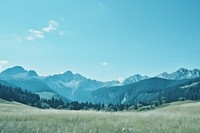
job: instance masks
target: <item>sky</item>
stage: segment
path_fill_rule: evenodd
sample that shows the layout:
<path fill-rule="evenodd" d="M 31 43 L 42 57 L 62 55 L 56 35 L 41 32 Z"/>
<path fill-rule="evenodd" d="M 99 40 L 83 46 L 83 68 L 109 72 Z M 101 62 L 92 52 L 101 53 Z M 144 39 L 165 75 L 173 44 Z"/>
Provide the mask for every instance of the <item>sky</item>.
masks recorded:
<path fill-rule="evenodd" d="M 70 70 L 75 73 L 79 73 L 89 78 L 105 81 L 117 79 L 121 80 L 131 75 L 138 74 L 153 76 L 165 71 L 172 72 L 180 68 L 185 68 L 189 69 L 200 68 L 200 4 L 200 0 L 106 0 L 16 0 L 0 0 L 0 71 L 13 66 L 22 66 L 28 70 L 35 70 L 40 75 L 52 75 L 56 73 L 61 73 Z"/>

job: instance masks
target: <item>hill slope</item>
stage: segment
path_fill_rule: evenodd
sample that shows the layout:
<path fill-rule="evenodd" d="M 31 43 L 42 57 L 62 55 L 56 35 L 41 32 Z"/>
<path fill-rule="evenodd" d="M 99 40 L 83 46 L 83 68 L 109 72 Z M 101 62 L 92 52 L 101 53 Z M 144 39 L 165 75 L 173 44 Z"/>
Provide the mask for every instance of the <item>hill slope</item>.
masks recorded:
<path fill-rule="evenodd" d="M 6 103 L 0 104 L 0 132 L 9 133 L 14 133 L 27 132 L 31 133 L 38 132 L 45 133 L 66 132 L 87 133 L 91 132 L 96 133 L 112 133 L 117 132 L 121 133 L 126 132 L 149 133 L 147 132 L 160 133 L 200 133 L 200 120 L 199 109 L 200 103 L 183 103 L 179 102 L 165 107 L 150 111 L 144 112 L 120 112 L 112 113 L 106 112 L 84 111 L 78 111 L 56 110 L 43 110 L 30 107 L 25 105 L 14 103 Z"/>
<path fill-rule="evenodd" d="M 124 86 L 113 87 L 107 88 L 101 88 L 91 93 L 92 94 L 88 97 L 91 102 L 104 103 L 108 104 L 109 103 L 119 104 L 122 103 L 136 104 L 139 102 L 147 104 L 150 104 L 155 101 L 162 100 L 167 100 L 167 102 L 171 102 L 176 100 L 180 97 L 185 97 L 190 94 L 189 91 L 193 94 L 200 90 L 200 88 L 196 88 L 194 92 L 185 90 L 188 88 L 186 85 L 189 85 L 193 83 L 198 83 L 199 85 L 200 80 L 199 78 L 195 79 L 187 80 L 169 80 L 158 78 L 150 78 L 152 79 L 148 79 L 135 83 Z M 179 85 L 185 86 L 185 89 L 179 89 Z M 174 91 L 178 92 L 175 94 L 172 92 Z M 195 98 L 193 99 L 197 99 L 199 98 Z"/>

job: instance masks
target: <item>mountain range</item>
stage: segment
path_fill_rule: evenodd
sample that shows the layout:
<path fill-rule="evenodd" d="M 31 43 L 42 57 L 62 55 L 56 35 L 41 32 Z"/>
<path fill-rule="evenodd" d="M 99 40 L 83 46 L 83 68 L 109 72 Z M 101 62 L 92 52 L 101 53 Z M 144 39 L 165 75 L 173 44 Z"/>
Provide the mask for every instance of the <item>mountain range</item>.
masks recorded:
<path fill-rule="evenodd" d="M 198 69 L 190 70 L 184 69 L 186 68 L 182 68 L 178 70 L 177 71 L 170 74 L 169 74 L 166 72 L 160 74 L 155 77 L 159 77 L 161 78 L 175 80 L 188 79 L 200 77 L 200 70 Z"/>
<path fill-rule="evenodd" d="M 0 73 L 0 80 L 4 81 L 14 86 L 20 87 L 29 91 L 36 93 L 45 98 L 51 98 L 52 96 L 56 96 L 60 95 L 61 97 L 65 97 L 71 99 L 71 100 L 84 101 L 85 97 L 91 92 L 97 89 L 98 88 L 115 86 L 119 84 L 120 84 L 120 82 L 115 80 L 111 81 L 105 82 L 94 80 L 89 79 L 79 74 L 74 74 L 70 71 L 66 71 L 65 73 L 61 74 L 57 74 L 50 76 L 45 77 L 43 76 L 39 76 L 36 72 L 32 70 L 28 71 L 23 68 L 24 67 L 18 66 L 14 66 L 16 67 L 9 68 L 4 71 Z"/>
<path fill-rule="evenodd" d="M 13 86 L 20 87 L 27 90 L 37 94 L 44 98 L 53 98 L 51 97 L 60 98 L 74 100 L 83 102 L 84 101 L 98 102 L 109 103 L 126 103 L 135 102 L 143 100 L 143 101 L 147 102 L 146 99 L 155 99 L 155 95 L 150 98 L 147 98 L 149 94 L 148 92 L 154 91 L 159 89 L 163 89 L 178 85 L 187 83 L 189 79 L 190 80 L 200 77 L 200 70 L 196 69 L 192 70 L 189 70 L 182 68 L 170 74 L 166 72 L 160 74 L 154 77 L 142 76 L 138 74 L 131 76 L 127 78 L 122 82 L 116 81 L 116 80 L 104 82 L 90 79 L 83 76 L 77 73 L 75 74 L 70 71 L 67 71 L 61 74 L 57 74 L 50 76 L 40 76 L 33 70 L 26 70 L 20 66 L 14 66 L 16 67 L 9 68 L 4 71 L 0 73 L 0 84 L 9 84 Z"/>

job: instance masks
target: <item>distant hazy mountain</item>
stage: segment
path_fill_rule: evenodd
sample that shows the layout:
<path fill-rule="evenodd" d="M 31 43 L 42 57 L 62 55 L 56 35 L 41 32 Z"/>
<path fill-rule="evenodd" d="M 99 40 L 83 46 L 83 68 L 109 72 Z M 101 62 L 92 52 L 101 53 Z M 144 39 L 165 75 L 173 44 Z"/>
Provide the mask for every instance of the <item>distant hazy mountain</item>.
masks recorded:
<path fill-rule="evenodd" d="M 147 76 L 142 76 L 138 74 L 137 74 L 133 76 L 131 76 L 127 78 L 123 81 L 123 85 L 125 85 L 133 83 L 138 82 L 142 80 L 150 78 Z"/>
<path fill-rule="evenodd" d="M 118 103 L 122 103 L 135 102 L 139 100 L 143 100 L 155 97 L 154 92 L 152 96 L 150 91 L 154 91 L 158 89 L 170 87 L 186 81 L 181 79 L 192 79 L 200 76 L 200 70 L 197 69 L 191 70 L 184 69 L 182 68 L 173 73 L 169 74 L 165 72 L 165 73 L 160 74 L 155 78 L 151 78 L 147 76 L 142 76 L 138 74 L 131 76 L 127 78 L 121 83 L 118 81 L 112 80 L 114 81 L 104 82 L 90 79 L 83 76 L 77 73 L 75 74 L 70 71 L 66 71 L 65 73 L 61 74 L 56 74 L 51 76 L 43 77 L 39 76 L 36 72 L 32 70 L 28 71 L 23 68 L 24 67 L 18 66 L 14 66 L 16 67 L 9 68 L 4 71 L 0 73 L 0 83 L 7 84 L 20 87 L 28 90 L 38 94 L 42 97 L 47 98 L 55 97 L 68 98 L 72 100 L 83 101 L 100 102 L 107 103 L 111 102 Z"/>
<path fill-rule="evenodd" d="M 156 77 L 166 79 L 175 80 L 190 79 L 200 77 L 200 71 L 199 69 L 189 70 L 184 68 L 180 68 L 180 69 L 174 72 L 169 74 L 170 73 L 164 72 L 154 77 Z M 147 76 L 141 76 L 140 74 L 136 74 L 136 75 L 131 76 L 127 78 L 123 81 L 123 85 L 125 85 L 138 82 L 146 79 L 147 79 L 151 78 Z"/>
<path fill-rule="evenodd" d="M 2 80 L 3 81 L 11 86 L 14 86 L 22 88 L 24 91 L 25 89 L 34 93 L 49 92 L 54 93 L 57 97 L 57 93 L 52 89 L 45 83 L 42 81 L 35 71 L 32 70 L 28 71 L 23 68 L 24 67 L 18 66 L 14 66 L 16 67 L 9 68 L 4 71 L 0 73 L 0 78 L 2 84 Z M 51 98 L 50 96 L 49 98 Z"/>
<path fill-rule="evenodd" d="M 6 69 L 5 71 L 1 72 L 1 74 L 6 75 L 11 75 L 11 76 L 23 73 L 27 72 L 23 67 L 19 66 L 14 66 L 14 67 Z"/>
<path fill-rule="evenodd" d="M 119 82 L 117 81 L 103 82 L 89 79 L 79 74 L 74 74 L 70 71 L 68 71 L 64 73 L 46 77 L 47 78 L 43 81 L 48 84 L 47 85 L 53 89 L 61 95 L 67 97 L 71 99 L 80 101 L 84 101 L 87 95 L 91 92 L 99 88 L 105 87 L 109 87 L 114 86 L 119 84 Z"/>
<path fill-rule="evenodd" d="M 177 80 L 188 79 L 200 77 L 200 70 L 196 69 L 192 70 L 188 70 L 184 68 L 182 68 L 178 70 L 177 71 L 170 74 L 169 74 L 166 72 L 160 74 L 155 77 L 158 77 L 166 79 Z"/>
<path fill-rule="evenodd" d="M 3 78 L 12 78 L 10 77 L 15 78 L 29 78 L 38 77 L 37 73 L 36 72 L 32 70 L 28 71 L 23 68 L 24 67 L 18 66 L 14 66 L 16 67 L 9 68 L 4 71 L 0 73 L 0 77 Z"/>
<path fill-rule="evenodd" d="M 5 81 L 5 82 L 22 88 L 33 92 L 38 94 L 46 98 L 47 97 L 60 95 L 73 100 L 84 101 L 88 95 L 90 93 L 98 88 L 115 86 L 120 84 L 120 82 L 118 81 L 100 82 L 102 81 L 92 80 L 87 78 L 79 74 L 74 74 L 70 71 L 66 71 L 65 73 L 61 74 L 57 74 L 52 76 L 42 77 L 38 76 L 36 72 L 32 70 L 28 71 L 23 68 L 24 67 L 18 66 L 14 66 L 16 67 L 9 68 L 4 71 L 0 73 L 0 80 Z"/>

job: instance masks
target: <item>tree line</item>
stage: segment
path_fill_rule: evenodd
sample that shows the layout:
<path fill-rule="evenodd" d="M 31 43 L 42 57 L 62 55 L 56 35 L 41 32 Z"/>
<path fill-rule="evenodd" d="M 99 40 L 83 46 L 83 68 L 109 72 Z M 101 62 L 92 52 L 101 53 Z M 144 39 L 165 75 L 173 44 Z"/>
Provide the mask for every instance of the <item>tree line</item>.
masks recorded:
<path fill-rule="evenodd" d="M 32 93 L 27 91 L 28 90 L 23 91 L 22 89 L 18 87 L 14 87 L 3 85 L 0 84 L 0 98 L 1 98 L 8 101 L 16 101 L 24 104 L 33 105 L 31 106 L 38 104 L 38 103 L 40 100 L 40 99 L 39 95 L 35 94 Z"/>
<path fill-rule="evenodd" d="M 156 100 L 152 101 L 149 103 L 141 102 L 139 101 L 138 103 L 134 104 L 129 103 L 121 104 L 107 104 L 99 103 L 81 102 L 75 101 L 65 102 L 61 99 L 54 98 L 48 99 L 43 99 L 38 95 L 26 90 L 22 90 L 21 88 L 17 87 L 13 87 L 5 85 L 0 84 L 0 98 L 4 99 L 8 101 L 15 101 L 35 107 L 41 108 L 44 109 L 52 108 L 57 109 L 80 110 L 95 110 L 100 111 L 98 110 L 111 111 L 112 111 L 135 110 L 140 109 L 145 106 L 148 107 L 144 109 L 150 109 L 160 105 L 164 103 L 166 103 L 183 100 L 200 100 L 200 83 L 197 84 L 197 85 L 189 87 L 181 87 L 182 85 L 177 86 L 173 88 L 169 88 L 164 90 L 155 90 L 159 95 Z"/>
<path fill-rule="evenodd" d="M 51 108 L 58 109 L 78 110 L 95 110 L 100 111 L 98 110 L 115 111 L 122 111 L 131 107 L 131 105 L 129 104 L 115 104 L 117 105 L 111 104 L 105 105 L 105 104 L 85 102 L 72 101 L 70 102 L 65 102 L 61 99 L 52 98 L 50 99 L 43 99 L 38 95 L 26 90 L 22 90 L 21 88 L 17 87 L 13 87 L 5 85 L 0 84 L 0 98 L 1 98 L 8 101 L 14 101 L 29 105 L 31 106 L 40 108 L 45 109 Z"/>
<path fill-rule="evenodd" d="M 53 98 L 47 101 L 44 100 L 40 98 L 41 97 L 37 94 L 35 94 L 31 92 L 26 90 L 22 90 L 21 88 L 17 87 L 13 87 L 5 85 L 0 84 L 0 98 L 1 98 L 8 101 L 14 101 L 29 105 L 34 107 L 43 108 L 43 106 L 52 107 L 52 108 L 56 108 L 60 105 L 64 104 L 64 102 L 60 99 L 55 99 Z"/>

